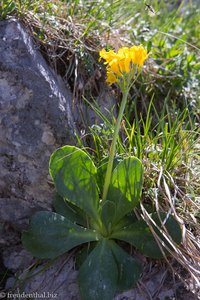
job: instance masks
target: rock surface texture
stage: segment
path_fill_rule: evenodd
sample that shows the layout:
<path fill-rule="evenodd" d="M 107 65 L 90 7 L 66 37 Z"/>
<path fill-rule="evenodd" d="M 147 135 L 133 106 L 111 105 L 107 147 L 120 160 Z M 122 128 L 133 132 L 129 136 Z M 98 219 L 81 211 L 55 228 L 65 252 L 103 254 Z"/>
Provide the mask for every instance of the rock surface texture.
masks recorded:
<path fill-rule="evenodd" d="M 34 211 L 43 208 L 50 208 L 52 199 L 52 190 L 49 182 L 48 169 L 48 163 L 51 153 L 59 146 L 70 142 L 74 127 L 74 123 L 70 106 L 72 99 L 70 91 L 65 88 L 62 82 L 49 67 L 33 42 L 25 29 L 18 21 L 11 20 L 9 21 L 4 21 L 0 23 L 0 129 L 0 151 L 1 155 L 0 162 L 1 166 L 0 177 L 0 218 L 1 222 L 9 222 L 17 228 L 22 228 L 26 221 Z"/>
<path fill-rule="evenodd" d="M 19 257 L 19 251 L 18 246 L 20 243 L 20 234 L 22 230 L 26 228 L 30 217 L 33 213 L 39 210 L 50 210 L 52 201 L 53 189 L 48 173 L 48 163 L 51 153 L 58 147 L 62 145 L 71 143 L 74 130 L 74 122 L 71 109 L 72 96 L 70 91 L 64 85 L 62 81 L 47 64 L 28 33 L 28 32 L 20 22 L 16 20 L 0 21 L 0 167 L 0 249 L 3 254 L 3 261 L 9 270 L 12 270 L 13 256 Z M 28 267 L 28 263 L 31 259 L 26 259 L 26 255 L 22 252 L 24 259 L 24 268 Z M 2 284 L 0 277 L 0 290 Z M 12 249 L 11 253 L 8 249 Z"/>

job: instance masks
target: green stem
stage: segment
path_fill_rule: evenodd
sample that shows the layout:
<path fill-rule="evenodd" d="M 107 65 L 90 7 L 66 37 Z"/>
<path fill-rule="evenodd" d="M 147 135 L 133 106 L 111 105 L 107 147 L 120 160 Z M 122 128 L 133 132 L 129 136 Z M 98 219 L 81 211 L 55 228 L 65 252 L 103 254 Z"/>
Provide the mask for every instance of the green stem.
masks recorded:
<path fill-rule="evenodd" d="M 108 163 L 107 168 L 104 185 L 102 201 L 104 202 L 106 200 L 109 186 L 110 184 L 113 166 L 113 163 L 115 155 L 117 142 L 120 126 L 123 115 L 127 100 L 129 91 L 129 88 L 128 88 L 124 90 L 121 104 L 119 113 L 116 124 L 114 132 L 110 150 L 110 154 Z"/>

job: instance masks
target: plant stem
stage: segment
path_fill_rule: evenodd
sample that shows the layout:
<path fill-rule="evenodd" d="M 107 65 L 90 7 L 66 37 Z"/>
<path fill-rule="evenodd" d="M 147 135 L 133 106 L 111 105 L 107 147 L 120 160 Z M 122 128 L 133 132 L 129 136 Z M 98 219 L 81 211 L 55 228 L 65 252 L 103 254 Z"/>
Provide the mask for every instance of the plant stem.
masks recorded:
<path fill-rule="evenodd" d="M 120 126 L 123 115 L 127 100 L 129 91 L 129 88 L 127 88 L 123 91 L 123 95 L 121 104 L 115 128 L 111 145 L 110 152 L 109 160 L 108 162 L 106 174 L 104 184 L 103 194 L 102 201 L 104 202 L 106 200 L 109 186 L 110 184 L 112 172 L 114 158 L 115 156 L 117 142 Z"/>

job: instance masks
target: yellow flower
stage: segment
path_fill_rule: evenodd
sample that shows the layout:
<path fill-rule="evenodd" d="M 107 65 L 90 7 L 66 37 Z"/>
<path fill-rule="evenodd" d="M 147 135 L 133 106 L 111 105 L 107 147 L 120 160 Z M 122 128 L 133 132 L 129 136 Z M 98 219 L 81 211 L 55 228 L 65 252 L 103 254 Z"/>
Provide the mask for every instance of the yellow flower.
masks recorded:
<path fill-rule="evenodd" d="M 103 63 L 107 65 L 106 70 L 107 68 L 107 80 L 106 80 L 109 84 L 110 85 L 114 83 L 119 81 L 119 78 L 124 76 L 124 74 L 132 72 L 132 70 L 135 70 L 135 67 L 139 69 L 143 66 L 144 62 L 147 58 L 148 56 L 146 48 L 145 50 L 141 45 L 139 46 L 134 46 L 130 48 L 127 47 L 123 47 L 118 50 L 118 52 L 114 52 L 113 50 L 107 51 L 103 49 L 99 52 L 100 58 L 101 59 L 102 58 L 106 61 Z"/>
<path fill-rule="evenodd" d="M 110 85 L 116 82 L 117 82 L 117 77 L 113 74 L 115 73 L 111 72 L 107 71 L 107 80 L 106 80 L 108 83 Z"/>

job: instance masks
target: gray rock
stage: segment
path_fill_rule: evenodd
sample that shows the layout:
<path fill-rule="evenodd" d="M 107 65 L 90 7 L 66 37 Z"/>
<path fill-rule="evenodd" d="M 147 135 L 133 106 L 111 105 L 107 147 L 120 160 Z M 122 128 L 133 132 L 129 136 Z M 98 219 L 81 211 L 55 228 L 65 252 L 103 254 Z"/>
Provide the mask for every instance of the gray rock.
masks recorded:
<path fill-rule="evenodd" d="M 3 258 L 3 262 L 5 267 L 10 270 L 14 272 L 18 272 L 28 268 L 34 261 L 33 257 L 20 245 L 17 246 L 11 247 L 10 247 L 5 250 L 4 249 Z"/>
<path fill-rule="evenodd" d="M 1 167 L 0 178 L 0 222 L 9 222 L 15 226 L 26 224 L 28 219 L 35 210 L 46 209 L 50 209 L 51 207 L 53 188 L 48 173 L 48 163 L 51 153 L 58 147 L 62 145 L 71 143 L 74 130 L 74 120 L 72 115 L 71 106 L 72 96 L 70 92 L 64 85 L 61 80 L 47 64 L 29 35 L 20 22 L 15 20 L 9 20 L 0 22 L 0 130 L 0 163 Z"/>
<path fill-rule="evenodd" d="M 29 267 L 33 258 L 20 246 L 20 239 L 21 231 L 27 227 L 30 218 L 36 211 L 43 210 L 51 210 L 52 197 L 54 190 L 48 171 L 48 164 L 50 155 L 55 149 L 64 144 L 71 144 L 75 126 L 71 108 L 72 96 L 70 92 L 64 85 L 61 80 L 47 64 L 29 35 L 21 23 L 15 20 L 9 20 L 0 22 L 0 134 L 0 223 L 1 227 L 0 234 L 0 249 L 2 253 L 2 259 L 6 268 L 14 272 L 18 272 Z"/>
<path fill-rule="evenodd" d="M 19 198 L 1 198 L 0 201 L 0 211 L 1 221 L 2 223 L 6 223 L 12 225 L 15 229 L 16 230 L 20 231 L 26 228 L 26 226 L 31 215 L 32 215 L 36 212 L 42 210 L 44 210 L 44 208 L 38 204 L 33 203 L 29 203 L 29 202 Z M 0 244 L 1 246 L 1 241 Z"/>
<path fill-rule="evenodd" d="M 24 271 L 19 277 L 19 281 L 17 281 L 11 276 L 7 282 L 5 289 L 6 289 L 6 294 L 12 293 L 13 294 L 18 294 L 16 298 L 19 299 L 23 299 L 23 293 L 26 295 L 30 294 L 31 298 L 38 299 L 38 300 L 46 298 L 50 300 L 56 299 L 63 300 L 76 300 L 80 299 L 77 281 L 77 272 L 74 268 L 74 262 L 72 258 L 67 253 L 54 261 L 50 262 L 49 261 L 37 267 L 33 265 L 32 269 Z M 17 287 L 14 291 L 12 290 L 14 281 Z M 22 294 L 22 297 L 18 296 Z M 30 278 L 28 281 L 28 276 Z M 22 285 L 21 287 L 20 282 Z"/>

